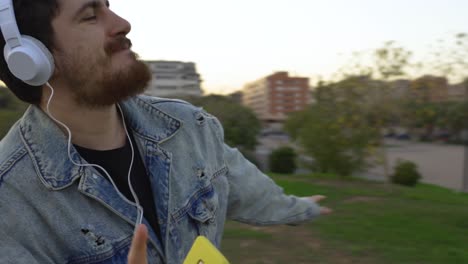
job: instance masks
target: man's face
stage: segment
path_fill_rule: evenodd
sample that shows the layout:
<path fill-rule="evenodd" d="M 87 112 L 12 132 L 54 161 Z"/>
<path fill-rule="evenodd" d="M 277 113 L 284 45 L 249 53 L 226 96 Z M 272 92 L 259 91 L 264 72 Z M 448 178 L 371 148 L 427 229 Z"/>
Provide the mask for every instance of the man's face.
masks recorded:
<path fill-rule="evenodd" d="M 60 0 L 59 14 L 52 22 L 55 33 L 55 49 L 53 53 L 57 69 L 54 77 L 67 84 L 75 100 L 78 104 L 90 107 L 100 107 L 114 104 L 119 101 L 142 92 L 151 78 L 151 74 L 147 66 L 136 58 L 136 54 L 131 51 L 131 42 L 126 37 L 131 28 L 130 23 L 118 16 L 109 9 L 109 2 L 105 0 Z"/>

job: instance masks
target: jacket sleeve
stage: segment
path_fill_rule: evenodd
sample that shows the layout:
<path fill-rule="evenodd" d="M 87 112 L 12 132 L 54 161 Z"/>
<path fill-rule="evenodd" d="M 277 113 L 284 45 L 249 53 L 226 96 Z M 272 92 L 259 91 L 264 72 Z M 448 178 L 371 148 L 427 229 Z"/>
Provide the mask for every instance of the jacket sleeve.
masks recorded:
<path fill-rule="evenodd" d="M 263 173 L 254 165 L 247 160 L 242 155 L 237 149 L 224 145 L 224 156 L 228 171 L 229 192 L 228 211 L 227 217 L 234 220 L 250 224 L 259 225 L 286 224 L 294 224 L 315 218 L 320 214 L 320 206 L 308 198 L 301 198 L 294 196 L 284 194 L 283 189 L 275 184 L 273 180 Z"/>

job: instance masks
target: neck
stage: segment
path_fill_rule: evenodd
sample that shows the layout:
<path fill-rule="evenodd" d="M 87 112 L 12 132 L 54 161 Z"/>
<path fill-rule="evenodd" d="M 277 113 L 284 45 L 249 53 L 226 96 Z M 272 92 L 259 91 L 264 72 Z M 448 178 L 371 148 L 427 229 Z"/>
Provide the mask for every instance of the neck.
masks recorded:
<path fill-rule="evenodd" d="M 72 134 L 72 143 L 79 146 L 96 150 L 110 150 L 124 146 L 126 141 L 126 135 L 121 116 L 116 105 L 109 106 L 98 108 L 92 108 L 83 106 L 76 103 L 71 97 L 64 93 L 64 89 L 57 89 L 53 85 L 54 89 L 54 95 L 49 105 L 50 114 L 63 123 L 69 128 Z M 51 94 L 50 88 L 45 85 L 43 89 L 43 98 L 40 106 L 43 111 L 47 113 L 47 104 Z M 61 125 L 57 124 L 66 134 L 67 132 Z"/>

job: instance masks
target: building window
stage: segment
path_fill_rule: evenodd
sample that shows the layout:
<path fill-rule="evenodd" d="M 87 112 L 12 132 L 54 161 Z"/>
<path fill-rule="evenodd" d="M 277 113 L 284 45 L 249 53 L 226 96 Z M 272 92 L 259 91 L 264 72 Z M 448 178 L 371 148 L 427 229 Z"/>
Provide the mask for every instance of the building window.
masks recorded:
<path fill-rule="evenodd" d="M 164 65 L 161 64 L 157 65 L 156 64 L 155 68 L 164 69 L 177 69 L 178 67 L 178 65 L 166 65 L 168 64 Z"/>
<path fill-rule="evenodd" d="M 157 89 L 168 90 L 176 90 L 177 88 L 177 86 L 157 86 Z"/>
<path fill-rule="evenodd" d="M 196 88 L 195 85 L 184 85 L 183 88 L 186 89 L 195 89 Z"/>
<path fill-rule="evenodd" d="M 161 79 L 170 80 L 176 79 L 176 78 L 175 76 L 163 75 L 156 75 L 155 78 L 161 80 Z"/>

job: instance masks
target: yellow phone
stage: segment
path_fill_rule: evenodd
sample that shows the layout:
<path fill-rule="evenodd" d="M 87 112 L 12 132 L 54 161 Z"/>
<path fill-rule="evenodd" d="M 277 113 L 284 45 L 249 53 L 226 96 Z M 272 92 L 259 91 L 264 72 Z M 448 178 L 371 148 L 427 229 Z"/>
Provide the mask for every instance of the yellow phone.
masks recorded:
<path fill-rule="evenodd" d="M 194 242 L 186 258 L 182 264 L 229 264 L 228 260 L 224 256 L 206 237 L 202 236 L 198 236 Z"/>

